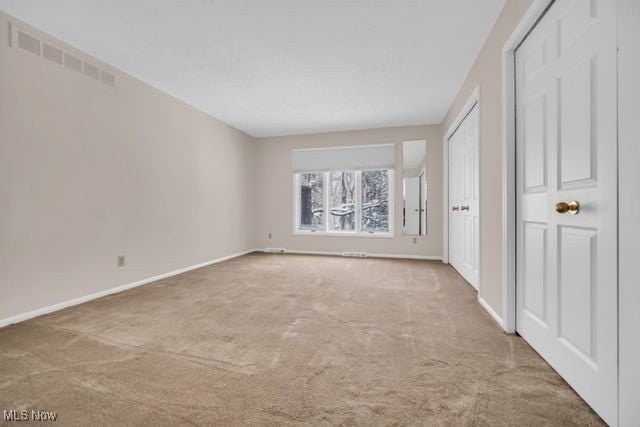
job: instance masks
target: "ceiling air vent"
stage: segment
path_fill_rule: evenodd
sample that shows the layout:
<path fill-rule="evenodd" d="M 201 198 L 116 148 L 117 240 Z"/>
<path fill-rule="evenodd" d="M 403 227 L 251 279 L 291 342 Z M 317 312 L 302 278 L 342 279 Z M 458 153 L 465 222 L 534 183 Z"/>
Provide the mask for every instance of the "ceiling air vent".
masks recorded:
<path fill-rule="evenodd" d="M 8 23 L 9 39 L 9 47 L 15 46 L 26 51 L 42 57 L 52 62 L 68 69 L 85 75 L 108 86 L 115 87 L 115 74 L 104 70 L 95 65 L 84 60 L 82 56 L 78 56 L 65 52 L 63 49 L 41 40 L 17 28 L 10 22 Z"/>
<path fill-rule="evenodd" d="M 35 54 L 39 56 L 40 54 L 40 40 L 27 34 L 23 32 L 18 30 L 18 46 L 22 49 Z"/>
<path fill-rule="evenodd" d="M 99 80 L 99 71 L 98 67 L 95 66 L 84 61 L 83 66 L 84 74 L 87 76 L 92 78 L 96 80 Z"/>
<path fill-rule="evenodd" d="M 47 59 L 60 65 L 62 65 L 63 61 L 63 54 L 61 50 L 46 43 L 43 44 L 42 56 Z"/>
<path fill-rule="evenodd" d="M 101 82 L 108 85 L 113 86 L 115 85 L 115 76 L 112 74 L 101 69 L 100 72 L 100 78 Z"/>
<path fill-rule="evenodd" d="M 77 72 L 81 72 L 82 70 L 82 63 L 81 59 L 67 53 L 64 53 L 64 66 L 69 69 Z"/>

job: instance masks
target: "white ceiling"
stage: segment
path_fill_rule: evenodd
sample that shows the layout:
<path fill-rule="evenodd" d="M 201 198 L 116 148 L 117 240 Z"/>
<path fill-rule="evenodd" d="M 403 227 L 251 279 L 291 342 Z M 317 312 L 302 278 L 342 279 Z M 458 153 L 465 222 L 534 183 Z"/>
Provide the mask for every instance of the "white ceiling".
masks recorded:
<path fill-rule="evenodd" d="M 0 9 L 254 136 L 267 136 L 420 124 L 440 123 L 446 113 L 506 0 L 97 0 L 0 0 Z"/>

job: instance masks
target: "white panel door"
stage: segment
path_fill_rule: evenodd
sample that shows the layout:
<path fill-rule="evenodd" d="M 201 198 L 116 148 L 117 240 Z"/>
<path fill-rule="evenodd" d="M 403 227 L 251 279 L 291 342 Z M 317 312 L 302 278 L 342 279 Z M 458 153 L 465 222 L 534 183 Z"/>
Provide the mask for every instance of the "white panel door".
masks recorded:
<path fill-rule="evenodd" d="M 449 262 L 474 288 L 478 289 L 479 277 L 479 170 L 478 166 L 479 128 L 478 105 L 476 104 L 449 139 Z"/>
<path fill-rule="evenodd" d="M 617 168 L 615 1 L 608 0 L 557 0 L 516 51 L 517 207 L 517 330 L 609 424 L 617 424 Z"/>

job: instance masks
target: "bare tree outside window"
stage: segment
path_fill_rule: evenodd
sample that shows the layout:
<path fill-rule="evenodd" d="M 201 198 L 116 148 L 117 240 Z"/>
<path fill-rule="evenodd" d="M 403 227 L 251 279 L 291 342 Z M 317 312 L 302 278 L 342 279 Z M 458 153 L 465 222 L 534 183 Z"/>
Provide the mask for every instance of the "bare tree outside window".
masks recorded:
<path fill-rule="evenodd" d="M 387 170 L 374 170 L 370 171 L 364 171 L 361 173 L 362 199 L 361 231 L 365 232 L 389 232 L 389 212 L 388 208 L 389 190 L 388 186 L 389 180 Z"/>
<path fill-rule="evenodd" d="M 324 210 L 323 207 L 324 203 L 323 198 L 323 173 L 303 173 L 299 175 L 300 193 L 300 229 L 305 230 L 323 230 L 323 225 Z"/>
<path fill-rule="evenodd" d="M 356 227 L 355 201 L 355 172 L 351 171 L 342 171 L 338 172 L 333 172 L 329 174 L 329 179 L 330 191 L 329 195 L 330 219 L 329 226 L 331 231 L 355 231 Z"/>

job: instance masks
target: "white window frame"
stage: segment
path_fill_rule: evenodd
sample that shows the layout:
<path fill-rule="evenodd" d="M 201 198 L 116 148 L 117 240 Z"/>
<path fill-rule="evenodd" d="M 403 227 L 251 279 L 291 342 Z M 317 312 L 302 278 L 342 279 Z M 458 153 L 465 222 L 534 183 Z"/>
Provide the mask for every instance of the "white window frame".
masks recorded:
<path fill-rule="evenodd" d="M 302 171 L 293 173 L 293 183 L 294 211 L 293 216 L 294 220 L 293 225 L 294 234 L 319 234 L 324 233 L 328 226 L 325 212 L 323 212 L 323 217 L 322 228 L 317 230 L 310 229 L 308 230 L 300 230 L 301 218 L 299 214 L 300 200 L 300 175 L 305 173 L 322 174 L 323 186 L 322 190 L 323 210 L 327 203 L 328 195 L 326 186 L 327 182 L 326 174 L 321 171 Z"/>
<path fill-rule="evenodd" d="M 394 177 L 395 173 L 394 169 L 388 168 L 370 168 L 366 169 L 325 170 L 307 171 L 298 171 L 293 173 L 293 235 L 310 235 L 338 237 L 353 237 L 394 238 L 394 230 L 395 194 Z M 361 176 L 363 171 L 376 171 L 379 170 L 386 170 L 388 178 L 388 194 L 389 232 L 366 232 L 362 231 L 361 217 L 362 213 L 362 185 Z M 342 172 L 345 171 L 355 172 L 356 231 L 333 231 L 329 230 L 329 174 L 333 172 Z M 300 194 L 299 175 L 304 173 L 315 173 L 323 175 L 323 201 L 324 205 L 323 228 L 319 230 L 300 230 Z"/>

